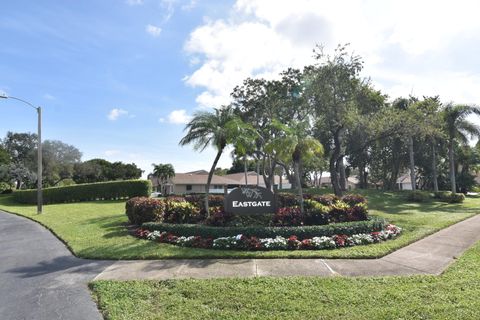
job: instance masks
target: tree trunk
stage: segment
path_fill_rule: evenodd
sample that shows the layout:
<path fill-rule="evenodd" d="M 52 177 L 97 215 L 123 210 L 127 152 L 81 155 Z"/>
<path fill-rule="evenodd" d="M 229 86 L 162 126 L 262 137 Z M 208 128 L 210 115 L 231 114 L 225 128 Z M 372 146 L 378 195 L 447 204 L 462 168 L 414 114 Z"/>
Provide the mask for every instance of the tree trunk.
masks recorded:
<path fill-rule="evenodd" d="M 344 162 L 343 155 L 337 162 L 337 166 L 339 173 L 339 181 L 342 192 L 347 190 L 346 175 Z"/>
<path fill-rule="evenodd" d="M 455 170 L 454 157 L 454 153 L 453 149 L 454 147 L 453 138 L 451 138 L 449 144 L 449 151 L 448 149 L 449 157 L 450 171 L 451 191 L 454 193 L 456 193 L 456 183 Z"/>
<path fill-rule="evenodd" d="M 259 166 L 260 168 L 259 163 L 257 159 L 256 164 L 256 171 L 257 183 L 256 181 L 257 188 L 259 185 L 259 169 L 260 171 Z"/>
<path fill-rule="evenodd" d="M 414 158 L 413 139 L 412 135 L 409 135 L 408 140 L 409 153 L 410 171 L 411 185 L 413 192 L 416 188 L 415 169 Z"/>
<path fill-rule="evenodd" d="M 212 178 L 217 164 L 219 160 L 221 155 L 222 155 L 223 151 L 224 148 L 220 148 L 218 151 L 216 156 L 209 173 L 206 187 L 205 192 L 205 209 L 207 214 L 207 218 L 209 215 L 209 191 L 211 183 Z"/>
<path fill-rule="evenodd" d="M 298 194 L 301 212 L 304 213 L 304 209 L 303 192 L 302 186 L 300 180 L 300 166 L 299 161 L 294 161 L 295 175 L 295 177 L 297 182 Z"/>
<path fill-rule="evenodd" d="M 337 196 L 342 196 L 342 191 L 339 182 L 337 163 L 341 157 L 342 139 L 343 129 L 341 128 L 334 132 L 334 148 L 330 160 L 329 166 L 331 177 L 331 181 L 334 193 Z"/>
<path fill-rule="evenodd" d="M 245 182 L 245 186 L 249 185 L 248 184 L 247 169 L 247 162 L 246 155 L 244 155 L 244 170 Z"/>
<path fill-rule="evenodd" d="M 436 159 L 436 143 L 435 139 L 432 139 L 432 166 L 433 184 L 434 192 L 438 192 L 438 183 Z"/>

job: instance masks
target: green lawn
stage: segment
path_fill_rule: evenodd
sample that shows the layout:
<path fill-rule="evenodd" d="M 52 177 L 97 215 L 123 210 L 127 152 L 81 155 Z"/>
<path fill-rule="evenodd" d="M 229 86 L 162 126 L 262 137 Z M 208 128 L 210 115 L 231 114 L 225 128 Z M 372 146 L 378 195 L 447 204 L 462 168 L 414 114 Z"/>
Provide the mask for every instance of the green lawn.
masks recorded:
<path fill-rule="evenodd" d="M 145 281 L 98 281 L 91 284 L 91 288 L 106 319 L 148 320 L 153 319 L 357 319 L 480 319 L 480 243 L 477 243 L 441 276 L 375 277 L 346 278 L 342 277 L 326 278 L 305 277 L 197 280 Z"/>
<path fill-rule="evenodd" d="M 145 240 L 140 240 L 128 235 L 125 226 L 127 219 L 124 213 L 124 201 L 103 201 L 68 204 L 46 205 L 42 215 L 36 215 L 36 206 L 26 205 L 20 205 L 13 202 L 10 196 L 0 196 L 0 209 L 19 214 L 40 222 L 49 228 L 68 245 L 77 256 L 96 259 L 153 259 L 176 258 L 248 258 L 270 258 L 277 257 L 290 258 L 313 257 L 344 258 L 370 258 L 382 256 L 436 231 L 480 212 L 480 198 L 470 197 L 462 204 L 448 204 L 432 201 L 420 204 L 416 203 L 405 203 L 402 193 L 387 193 L 375 191 L 365 192 L 368 197 L 371 214 L 387 218 L 391 222 L 401 226 L 405 232 L 397 239 L 377 244 L 332 250 L 310 251 L 286 251 L 252 252 L 210 250 L 202 249 L 184 248 L 166 244 L 160 244 Z"/>

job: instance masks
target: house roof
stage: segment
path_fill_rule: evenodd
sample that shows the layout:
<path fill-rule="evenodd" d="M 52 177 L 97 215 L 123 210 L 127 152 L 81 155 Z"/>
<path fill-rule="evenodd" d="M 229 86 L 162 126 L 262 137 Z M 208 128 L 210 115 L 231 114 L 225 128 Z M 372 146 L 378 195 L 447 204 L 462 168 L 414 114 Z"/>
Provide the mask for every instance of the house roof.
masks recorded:
<path fill-rule="evenodd" d="M 183 184 L 187 185 L 206 185 L 208 178 L 208 173 L 176 173 L 174 177 L 169 180 L 169 184 L 179 185 Z M 237 181 L 220 176 L 213 174 L 211 184 L 222 185 L 236 185 L 240 184 Z M 150 179 L 153 185 L 155 186 L 159 185 L 159 178 L 151 176 Z"/>
<path fill-rule="evenodd" d="M 237 184 L 246 185 L 244 184 L 252 185 L 256 185 L 257 183 L 257 173 L 254 171 L 248 171 L 247 174 L 247 182 L 246 184 L 245 174 L 244 172 L 238 173 L 228 174 L 224 176 L 226 178 L 237 181 Z M 279 175 L 275 175 L 274 180 L 274 184 L 280 184 L 280 177 Z M 264 180 L 262 175 L 260 175 L 259 178 L 259 183 L 260 185 L 264 185 Z M 288 179 L 284 178 L 282 182 L 282 183 L 286 184 L 290 184 L 289 183 Z"/>

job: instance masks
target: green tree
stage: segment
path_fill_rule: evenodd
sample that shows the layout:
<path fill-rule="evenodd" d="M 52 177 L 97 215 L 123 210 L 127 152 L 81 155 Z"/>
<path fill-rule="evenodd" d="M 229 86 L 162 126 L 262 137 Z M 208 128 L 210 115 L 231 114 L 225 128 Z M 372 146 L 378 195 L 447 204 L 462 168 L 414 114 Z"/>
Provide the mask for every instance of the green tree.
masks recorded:
<path fill-rule="evenodd" d="M 208 198 L 212 177 L 218 162 L 225 148 L 229 142 L 230 135 L 227 128 L 227 123 L 235 117 L 233 110 L 230 106 L 226 106 L 219 109 L 215 109 L 211 112 L 202 111 L 195 113 L 191 121 L 186 126 L 184 131 L 187 131 L 186 135 L 180 140 L 179 144 L 182 146 L 189 144 L 193 144 L 195 150 L 202 152 L 204 150 L 209 146 L 213 146 L 217 152 L 208 175 L 207 184 L 205 190 L 205 206 L 208 216 L 209 212 L 209 205 Z"/>
<path fill-rule="evenodd" d="M 323 155 L 323 147 L 320 142 L 309 134 L 308 126 L 309 126 L 308 122 L 298 122 L 294 121 L 290 122 L 288 126 L 274 120 L 272 124 L 278 131 L 278 133 L 270 143 L 266 145 L 266 150 L 272 152 L 276 151 L 280 159 L 287 161 L 292 161 L 294 169 L 296 184 L 301 211 L 303 214 L 304 210 L 303 191 L 302 187 L 300 167 L 303 160 L 316 157 L 321 158 Z"/>
<path fill-rule="evenodd" d="M 467 120 L 467 117 L 473 114 L 480 115 L 480 110 L 477 106 L 465 105 L 448 103 L 443 110 L 443 116 L 446 132 L 448 139 L 448 147 L 449 163 L 450 175 L 451 191 L 455 193 L 456 191 L 456 182 L 454 154 L 455 152 L 454 147 L 457 140 L 461 143 L 466 144 L 468 143 L 468 136 L 476 137 L 480 137 L 480 127 L 473 123 Z"/>
<path fill-rule="evenodd" d="M 175 176 L 175 172 L 174 168 L 172 164 L 163 164 L 159 163 L 161 164 L 152 164 L 153 168 L 153 176 L 158 178 L 160 182 L 161 186 L 161 191 L 162 195 L 166 195 L 166 183 L 167 185 L 169 179 L 174 177 Z"/>
<path fill-rule="evenodd" d="M 42 143 L 43 173 L 45 183 L 50 186 L 54 186 L 65 179 L 70 179 L 73 177 L 74 165 L 80 162 L 82 154 L 77 148 L 57 140 L 47 140 Z"/>
<path fill-rule="evenodd" d="M 331 141 L 329 167 L 334 194 L 341 196 L 344 188 L 340 181 L 345 180 L 344 163 L 347 130 L 354 124 L 358 109 L 356 99 L 358 92 L 361 88 L 361 82 L 359 78 L 359 72 L 363 69 L 363 64 L 359 56 L 348 54 L 346 46 L 338 46 L 333 57 L 324 54 L 322 47 L 318 47 L 314 54 L 318 64 L 305 68 L 305 98 L 315 108 L 317 132 L 323 132 L 320 136 L 328 136 L 328 140 Z"/>
<path fill-rule="evenodd" d="M 11 162 L 11 158 L 8 152 L 0 145 L 0 165 L 10 164 L 9 163 Z"/>

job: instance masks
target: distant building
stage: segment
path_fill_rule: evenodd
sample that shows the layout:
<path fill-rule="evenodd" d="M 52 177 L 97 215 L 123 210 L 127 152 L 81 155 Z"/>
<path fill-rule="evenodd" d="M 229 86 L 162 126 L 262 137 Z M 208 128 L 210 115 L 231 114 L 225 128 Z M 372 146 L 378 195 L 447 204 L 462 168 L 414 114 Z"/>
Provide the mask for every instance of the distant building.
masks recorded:
<path fill-rule="evenodd" d="M 237 185 L 249 185 L 253 186 L 257 185 L 261 187 L 265 187 L 265 183 L 262 175 L 257 175 L 256 171 L 248 171 L 246 180 L 244 172 L 238 173 L 228 174 L 223 177 L 237 181 Z M 274 185 L 279 189 L 290 189 L 291 185 L 289 181 L 285 178 L 275 174 L 274 179 Z M 258 176 L 258 181 L 257 179 Z"/>
<path fill-rule="evenodd" d="M 200 193 L 205 193 L 208 177 L 208 171 L 203 170 L 184 173 L 176 173 L 174 177 L 168 180 L 167 184 L 165 186 L 166 190 L 166 194 L 177 194 Z M 224 185 L 228 188 L 233 188 L 238 184 L 237 181 L 233 180 L 217 175 L 213 175 L 211 181 L 209 193 L 224 193 Z M 153 189 L 158 192 L 162 191 L 160 181 L 157 177 L 150 175 L 147 177 L 152 181 Z"/>
<path fill-rule="evenodd" d="M 205 190 L 208 178 L 208 172 L 204 170 L 199 170 L 185 173 L 176 173 L 174 177 L 168 180 L 165 186 L 167 194 L 178 194 L 201 193 L 205 193 Z M 209 192 L 210 193 L 219 193 L 223 194 L 225 185 L 230 190 L 234 188 L 245 184 L 245 173 L 237 173 L 223 176 L 213 174 Z M 292 188 L 287 179 L 282 179 L 277 175 L 274 180 L 277 187 L 280 188 L 280 182 L 282 185 L 282 189 Z M 162 187 L 159 179 L 150 174 L 148 177 L 152 182 L 153 188 L 154 191 L 161 192 Z M 257 185 L 257 177 L 255 172 L 247 172 L 248 185 Z M 262 175 L 260 176 L 258 186 L 265 187 Z"/>
<path fill-rule="evenodd" d="M 412 185 L 411 181 L 410 172 L 404 174 L 398 178 L 396 183 L 397 183 L 398 190 L 412 190 Z"/>

